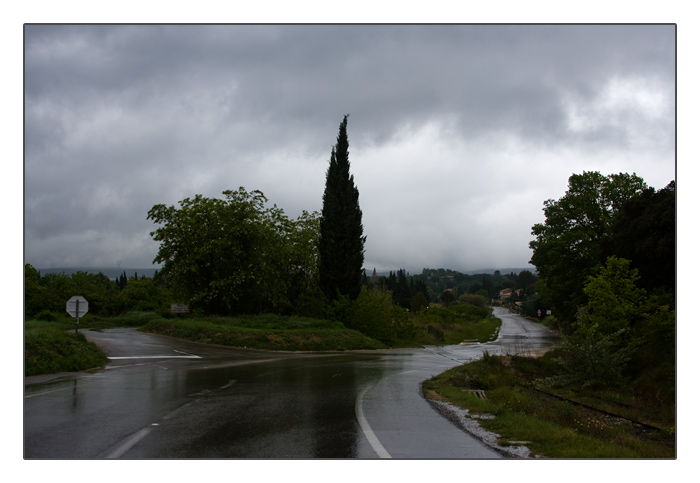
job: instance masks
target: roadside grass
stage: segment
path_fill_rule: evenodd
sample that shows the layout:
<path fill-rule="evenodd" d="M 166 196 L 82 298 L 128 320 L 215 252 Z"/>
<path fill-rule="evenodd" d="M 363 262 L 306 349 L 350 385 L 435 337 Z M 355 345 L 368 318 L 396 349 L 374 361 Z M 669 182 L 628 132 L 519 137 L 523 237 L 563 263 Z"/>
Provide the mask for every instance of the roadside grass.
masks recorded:
<path fill-rule="evenodd" d="M 385 344 L 358 331 L 346 328 L 341 322 L 307 317 L 266 314 L 231 317 L 208 317 L 186 316 L 165 317 L 155 312 L 134 311 L 115 317 L 101 317 L 88 313 L 79 320 L 79 329 L 100 330 L 119 327 L 137 327 L 141 330 L 205 343 L 279 351 L 335 351 L 384 349 Z M 80 334 L 77 339 L 73 333 L 75 320 L 67 315 L 45 311 L 41 315 L 41 320 L 25 320 L 25 375 L 32 375 L 81 370 L 102 366 L 108 361 L 103 353 Z M 415 327 L 409 339 L 393 341 L 393 348 L 432 345 L 457 344 L 465 340 L 484 342 L 496 339 L 501 321 L 490 316 L 490 309 L 479 309 L 465 304 L 457 310 L 434 307 L 414 315 L 410 314 L 410 321 Z"/>
<path fill-rule="evenodd" d="M 426 397 L 444 401 L 468 409 L 471 417 L 477 418 L 483 428 L 499 435 L 499 444 L 505 446 L 523 441 L 532 455 L 554 458 L 675 458 L 674 418 L 658 421 L 658 411 L 646 400 L 641 399 L 625 389 L 598 391 L 580 389 L 564 391 L 549 387 L 542 381 L 556 373 L 555 350 L 539 358 L 532 358 L 517 356 L 492 356 L 486 353 L 482 359 L 451 369 L 425 382 L 423 388 Z M 635 416 L 631 422 L 619 411 L 621 400 L 628 406 L 627 417 Z M 472 390 L 482 390 L 487 400 L 479 398 Z M 640 423 L 650 424 L 650 417 L 657 418 L 654 422 L 655 429 Z M 672 411 L 663 414 L 675 414 L 675 406 Z"/>
<path fill-rule="evenodd" d="M 131 311 L 118 316 L 103 317 L 88 313 L 79 319 L 79 329 L 85 329 L 98 330 L 102 329 L 122 327 L 139 327 L 147 323 L 153 319 L 161 318 L 161 315 L 154 312 L 136 311 Z M 43 311 L 36 319 L 25 320 L 25 328 L 29 328 L 37 326 L 44 327 L 53 326 L 69 330 L 75 328 L 75 319 L 66 313 L 62 313 Z"/>
<path fill-rule="evenodd" d="M 456 304 L 450 309 L 438 306 L 434 306 L 418 313 L 412 320 L 417 329 L 416 334 L 411 342 L 413 346 L 420 345 L 455 345 L 467 340 L 473 340 L 483 343 L 496 339 L 501 325 L 501 320 L 492 316 L 490 308 L 478 311 L 471 312 L 471 308 L 478 309 L 470 304 Z"/>
<path fill-rule="evenodd" d="M 93 343 L 87 341 L 81 332 L 76 336 L 71 330 L 71 324 L 59 322 L 29 321 L 25 323 L 24 340 L 25 366 L 25 376 L 85 370 L 104 366 L 108 360 L 104 353 Z"/>
<path fill-rule="evenodd" d="M 196 342 L 279 351 L 340 351 L 384 348 L 383 344 L 357 331 L 348 329 L 338 322 L 300 317 L 288 317 L 268 314 L 238 317 L 218 317 L 210 319 L 189 318 L 185 319 L 153 319 L 140 329 L 146 332 L 156 333 L 191 340 Z"/>
<path fill-rule="evenodd" d="M 140 319 L 146 321 L 141 330 L 207 343 L 269 350 L 292 351 L 321 351 L 379 349 L 386 348 L 385 344 L 358 331 L 346 328 L 341 322 L 337 321 L 296 316 L 284 316 L 272 314 L 246 315 L 231 317 L 214 317 L 162 318 L 154 314 L 142 314 Z M 410 318 L 416 328 L 414 337 L 407 340 L 393 341 L 392 348 L 442 344 L 457 344 L 467 339 L 485 342 L 496 339 L 501 321 L 492 317 L 486 318 L 469 318 L 466 314 L 440 308 L 432 308 Z"/>

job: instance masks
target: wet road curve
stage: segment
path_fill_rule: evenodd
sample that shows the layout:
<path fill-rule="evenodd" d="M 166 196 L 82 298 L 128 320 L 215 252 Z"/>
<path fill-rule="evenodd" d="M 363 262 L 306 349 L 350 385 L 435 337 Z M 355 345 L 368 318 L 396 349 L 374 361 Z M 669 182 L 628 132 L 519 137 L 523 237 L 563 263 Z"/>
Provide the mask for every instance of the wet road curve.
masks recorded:
<path fill-rule="evenodd" d="M 24 458 L 90 459 L 95 458 L 489 458 L 501 456 L 441 416 L 422 396 L 420 385 L 424 380 L 458 364 L 480 357 L 483 351 L 533 350 L 551 343 L 553 334 L 544 327 L 496 309 L 495 314 L 504 321 L 497 341 L 482 345 L 433 347 L 423 349 L 313 354 L 279 353 L 205 345 L 123 329 L 84 332 L 107 352 L 112 361 L 102 370 L 25 379 L 24 430 Z"/>

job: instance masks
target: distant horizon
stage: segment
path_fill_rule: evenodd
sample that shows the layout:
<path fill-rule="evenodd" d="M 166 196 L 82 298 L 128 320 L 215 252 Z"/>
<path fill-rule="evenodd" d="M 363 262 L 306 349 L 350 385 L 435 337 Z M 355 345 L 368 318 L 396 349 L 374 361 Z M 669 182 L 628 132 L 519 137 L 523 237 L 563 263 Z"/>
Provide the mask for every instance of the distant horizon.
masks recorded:
<path fill-rule="evenodd" d="M 108 275 L 105 271 L 109 271 L 111 273 L 118 272 L 118 275 L 125 271 L 129 276 L 134 271 L 138 273 L 140 271 L 154 272 L 162 269 L 163 266 L 153 266 L 149 267 L 141 267 L 102 266 L 71 266 L 49 267 L 34 267 L 38 272 L 58 273 L 67 272 L 74 273 L 79 271 L 96 272 L 101 272 Z M 404 269 L 411 275 L 420 274 L 424 269 L 435 270 L 448 270 L 469 275 L 482 273 L 489 274 L 498 271 L 505 273 L 518 272 L 526 270 L 536 273 L 536 268 L 532 266 L 524 266 L 520 267 L 505 267 L 483 268 L 464 271 L 446 267 L 424 267 L 418 271 L 413 271 L 402 268 L 377 270 L 377 274 L 384 274 Z M 374 268 L 371 269 L 364 268 L 370 276 Z"/>

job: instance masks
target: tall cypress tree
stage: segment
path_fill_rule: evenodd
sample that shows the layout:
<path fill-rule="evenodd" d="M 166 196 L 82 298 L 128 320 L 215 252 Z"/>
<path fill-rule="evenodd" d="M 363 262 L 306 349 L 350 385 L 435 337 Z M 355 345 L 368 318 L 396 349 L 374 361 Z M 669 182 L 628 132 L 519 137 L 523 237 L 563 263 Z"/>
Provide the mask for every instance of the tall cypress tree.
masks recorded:
<path fill-rule="evenodd" d="M 330 301 L 343 294 L 353 300 L 359 295 L 364 257 L 364 245 L 366 238 L 363 234 L 362 213 L 359 204 L 359 193 L 354 183 L 354 179 L 350 172 L 347 132 L 347 114 L 340 125 L 337 143 L 332 149 L 330 162 L 326 175 L 326 184 L 323 196 L 323 205 L 320 222 L 319 252 L 320 258 L 319 272 L 321 288 Z"/>

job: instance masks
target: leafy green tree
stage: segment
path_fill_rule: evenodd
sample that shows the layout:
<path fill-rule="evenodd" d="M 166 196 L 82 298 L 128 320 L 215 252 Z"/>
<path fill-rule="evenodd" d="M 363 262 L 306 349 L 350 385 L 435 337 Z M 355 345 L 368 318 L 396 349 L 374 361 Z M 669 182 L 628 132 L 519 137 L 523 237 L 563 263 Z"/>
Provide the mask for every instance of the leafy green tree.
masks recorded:
<path fill-rule="evenodd" d="M 605 266 L 600 267 L 595 276 L 590 276 L 584 286 L 584 292 L 588 298 L 585 322 L 596 327 L 601 334 L 607 335 L 623 331 L 628 341 L 631 334 L 632 327 L 640 321 L 646 297 L 646 290 L 637 287 L 636 283 L 640 279 L 637 269 L 631 269 L 629 260 L 613 257 L 609 257 Z M 581 327 L 581 321 L 576 324 Z"/>
<path fill-rule="evenodd" d="M 397 280 L 396 285 L 393 290 L 393 300 L 394 304 L 399 306 L 403 308 L 410 309 L 411 305 L 411 293 L 409 285 L 407 279 L 405 270 L 401 269 L 398 272 L 398 276 Z"/>
<path fill-rule="evenodd" d="M 88 300 L 90 313 L 94 315 L 110 315 L 110 300 L 116 294 L 117 290 L 113 283 L 107 276 L 102 273 L 90 273 L 79 271 L 71 275 L 75 293 L 72 295 L 80 295 L 84 297 Z"/>
<path fill-rule="evenodd" d="M 161 275 L 177 297 L 203 312 L 225 314 L 291 310 L 293 298 L 315 280 L 317 257 L 315 252 L 317 233 L 316 217 L 305 212 L 298 220 L 292 222 L 278 207 L 265 208 L 267 199 L 261 191 L 248 192 L 242 187 L 235 191 L 231 190 L 223 192 L 225 199 L 209 199 L 200 195 L 180 201 L 180 207 L 156 205 L 149 211 L 148 218 L 161 226 L 150 235 L 161 244 L 154 263 L 163 263 Z"/>
<path fill-rule="evenodd" d="M 330 304 L 334 317 L 341 321 L 346 327 L 357 330 L 390 346 L 398 340 L 411 338 L 415 336 L 416 330 L 405 309 L 399 307 L 393 304 L 391 293 L 383 290 L 379 287 L 370 288 L 363 286 L 358 297 L 353 302 L 346 296 L 340 296 Z"/>
<path fill-rule="evenodd" d="M 675 312 L 670 305 L 666 303 L 666 297 L 655 294 L 648 296 L 646 290 L 637 286 L 641 279 L 636 268 L 632 268 L 630 260 L 614 257 L 609 257 L 605 266 L 600 268 L 595 277 L 589 277 L 584 290 L 590 301 L 584 309 L 585 317 L 577 322 L 578 330 L 586 330 L 603 338 L 615 333 L 613 348 L 626 350 L 632 361 L 632 372 L 636 374 L 663 373 L 672 380 L 675 369 Z"/>
<path fill-rule="evenodd" d="M 428 307 L 429 303 L 427 298 L 423 291 L 417 291 L 413 296 L 410 303 L 411 305 L 411 311 L 415 313 L 420 311 Z"/>
<path fill-rule="evenodd" d="M 584 305 L 586 301 L 582 288 L 585 281 L 599 262 L 602 239 L 609 233 L 615 215 L 625 202 L 646 188 L 644 180 L 634 174 L 630 175 L 625 173 L 604 176 L 597 172 L 586 172 L 570 176 L 568 189 L 564 196 L 556 201 L 551 199 L 546 201 L 544 210 L 546 222 L 532 226 L 532 234 L 536 237 L 530 244 L 533 254 L 530 262 L 536 267 L 541 283 L 541 293 L 544 303 L 552 308 L 560 321 L 572 321 L 579 306 Z"/>
<path fill-rule="evenodd" d="M 41 277 L 41 285 L 45 287 L 43 305 L 45 310 L 61 313 L 65 313 L 66 301 L 71 297 L 75 295 L 81 295 L 76 292 L 75 284 L 72 278 L 64 273 L 48 273 Z"/>
<path fill-rule="evenodd" d="M 48 309 L 45 305 L 45 297 L 46 287 L 41 284 L 41 274 L 30 264 L 25 264 L 24 289 L 25 304 L 24 305 L 25 317 L 29 317 L 34 316 L 43 310 Z"/>
<path fill-rule="evenodd" d="M 155 279 L 147 277 L 143 277 L 136 280 L 132 279 L 126 285 L 116 296 L 113 305 L 116 313 L 123 313 L 129 311 L 136 311 L 166 313 L 169 309 L 169 304 L 173 302 L 172 297 L 167 289 L 160 284 Z"/>
<path fill-rule="evenodd" d="M 618 387 L 624 382 L 623 375 L 623 368 L 630 359 L 629 350 L 618 343 L 616 339 L 621 333 L 620 331 L 602 336 L 596 330 L 595 325 L 586 320 L 586 314 L 580 314 L 583 320 L 582 329 L 570 336 L 564 336 L 564 342 L 560 348 L 564 355 L 556 360 L 562 366 L 562 372 L 556 376 L 549 379 L 549 383 L 555 386 L 574 385 L 584 387 L 598 388 L 605 387 Z"/>
<path fill-rule="evenodd" d="M 538 277 L 529 270 L 522 270 L 516 277 L 516 281 L 515 288 L 523 289 L 527 291 L 528 288 L 536 283 Z"/>
<path fill-rule="evenodd" d="M 330 163 L 327 171 L 320 225 L 320 238 L 318 244 L 320 260 L 319 272 L 321 289 L 329 300 L 333 300 L 339 295 L 347 295 L 352 301 L 359 296 L 364 258 L 364 245 L 366 238 L 363 234 L 362 213 L 359 204 L 359 193 L 354 183 L 354 177 L 350 175 L 349 148 L 347 133 L 347 114 L 340 125 L 336 144 L 331 153 Z"/>
<path fill-rule="evenodd" d="M 422 293 L 427 302 L 429 299 L 429 291 L 427 285 L 422 279 L 414 277 L 415 280 L 413 288 L 413 292 L 412 292 L 415 297 L 418 293 Z"/>
<path fill-rule="evenodd" d="M 675 183 L 673 181 L 663 189 L 657 192 L 652 187 L 645 189 L 624 203 L 611 227 L 609 235 L 604 241 L 602 248 L 602 257 L 616 256 L 630 260 L 631 266 L 638 269 L 640 277 L 638 284 L 649 292 L 654 291 L 663 291 L 673 294 L 675 290 L 676 262 L 676 206 Z"/>
<path fill-rule="evenodd" d="M 447 307 L 449 307 L 449 304 L 453 302 L 455 299 L 454 293 L 450 289 L 443 291 L 440 296 L 440 299 L 443 304 Z"/>
<path fill-rule="evenodd" d="M 636 285 L 640 279 L 637 269 L 631 267 L 629 260 L 609 256 L 605 266 L 600 266 L 594 276 L 589 277 L 584 287 L 584 291 L 588 298 L 588 304 L 580 308 L 573 335 L 565 337 L 563 365 L 565 370 L 559 379 L 564 382 L 595 386 L 612 386 L 636 380 L 636 387 L 651 383 L 661 399 L 668 399 L 674 390 L 675 354 L 675 313 L 669 306 L 660 304 L 659 296 L 647 297 L 645 290 Z"/>
<path fill-rule="evenodd" d="M 126 274 L 125 270 L 115 281 L 117 287 L 121 290 L 125 288 L 128 282 L 128 279 L 126 275 Z"/>

